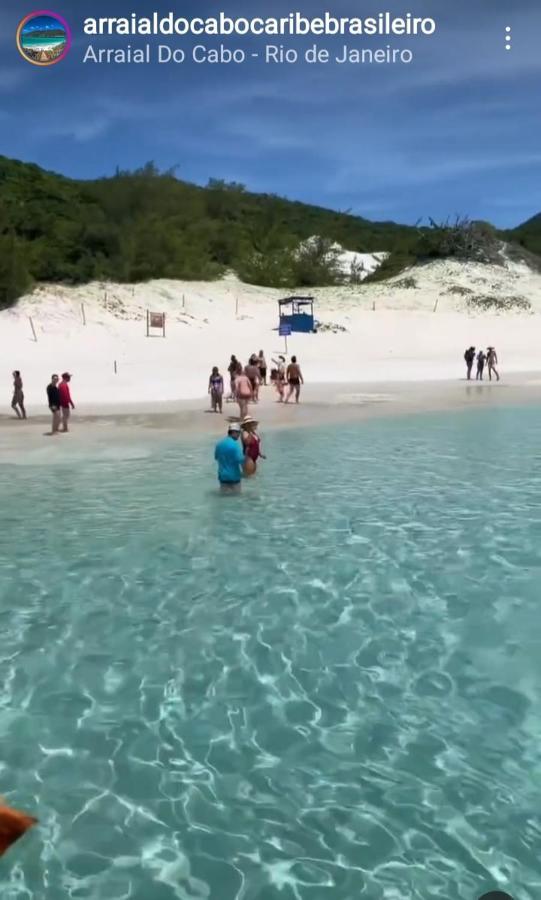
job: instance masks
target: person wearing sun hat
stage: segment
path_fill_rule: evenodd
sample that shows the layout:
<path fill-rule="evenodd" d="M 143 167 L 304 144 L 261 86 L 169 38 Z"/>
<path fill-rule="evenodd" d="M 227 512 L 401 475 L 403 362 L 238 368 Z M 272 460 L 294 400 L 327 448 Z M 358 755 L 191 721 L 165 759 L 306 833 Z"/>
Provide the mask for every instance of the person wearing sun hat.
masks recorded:
<path fill-rule="evenodd" d="M 218 478 L 222 492 L 237 492 L 241 490 L 242 469 L 245 458 L 240 438 L 241 434 L 241 427 L 239 423 L 231 423 L 228 428 L 228 434 L 217 443 L 214 456 L 218 466 Z"/>
<path fill-rule="evenodd" d="M 246 415 L 242 420 L 242 441 L 245 457 L 243 469 L 245 477 L 249 477 L 255 474 L 257 470 L 257 462 L 259 458 L 266 459 L 265 455 L 261 451 L 261 440 L 257 430 L 259 422 L 250 415 Z"/>

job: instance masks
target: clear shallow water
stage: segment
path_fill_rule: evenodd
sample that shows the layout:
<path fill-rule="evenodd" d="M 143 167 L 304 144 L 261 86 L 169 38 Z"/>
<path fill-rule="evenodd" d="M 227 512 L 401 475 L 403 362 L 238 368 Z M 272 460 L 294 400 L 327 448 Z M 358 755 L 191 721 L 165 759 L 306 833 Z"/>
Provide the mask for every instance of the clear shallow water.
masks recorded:
<path fill-rule="evenodd" d="M 46 35 L 40 36 L 27 36 L 23 35 L 22 40 L 22 46 L 25 48 L 38 48 L 43 46 L 50 47 L 48 46 L 55 47 L 65 43 L 67 39 L 63 36 L 57 37 L 51 37 Z"/>
<path fill-rule="evenodd" d="M 238 498 L 221 498 L 216 492 L 208 442 L 167 448 L 147 459 L 69 460 L 69 445 L 62 445 L 63 465 L 0 466 L 0 628 L 0 795 L 38 814 L 42 825 L 0 861 L 1 900 L 204 900 L 278 900 L 475 898 L 492 887 L 507 889 L 518 900 L 541 896 L 539 784 L 541 779 L 541 674 L 538 607 L 541 566 L 541 412 L 524 409 L 381 422 L 326 432 L 275 433 L 267 438 L 265 472 Z"/>

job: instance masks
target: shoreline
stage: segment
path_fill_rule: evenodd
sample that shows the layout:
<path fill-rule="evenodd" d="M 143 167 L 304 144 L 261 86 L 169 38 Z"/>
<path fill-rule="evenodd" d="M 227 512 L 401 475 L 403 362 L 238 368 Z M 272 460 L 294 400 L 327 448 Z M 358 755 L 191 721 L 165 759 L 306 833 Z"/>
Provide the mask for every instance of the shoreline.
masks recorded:
<path fill-rule="evenodd" d="M 7 390 L 11 371 L 21 370 L 29 413 L 44 413 L 45 387 L 52 373 L 72 372 L 74 400 L 84 414 L 132 411 L 134 398 L 146 415 L 157 399 L 173 405 L 159 410 L 176 409 L 181 398 L 201 404 L 212 367 L 217 364 L 225 375 L 231 352 L 244 363 L 252 353 L 264 349 L 268 365 L 281 354 L 298 358 L 308 384 L 322 386 L 332 382 L 335 392 L 347 393 L 350 385 L 368 385 L 371 392 L 388 383 L 448 381 L 464 377 L 463 354 L 465 346 L 496 347 L 506 379 L 540 369 L 537 335 L 541 313 L 541 275 L 511 263 L 501 267 L 447 261 L 412 269 L 408 276 L 380 283 L 312 289 L 319 328 L 316 334 L 295 332 L 286 341 L 278 333 L 278 300 L 284 296 L 283 290 L 244 284 L 231 274 L 215 282 L 188 282 L 164 279 L 133 285 L 95 282 L 84 286 L 41 285 L 8 310 L 0 311 L 0 349 L 6 362 L 4 377 Z M 159 332 L 147 338 L 146 317 L 149 311 L 160 311 L 166 315 L 166 337 Z M 528 312 L 502 312 L 497 305 L 512 299 L 528 300 Z M 467 302 L 468 296 L 491 297 L 496 307 L 481 311 Z"/>
<path fill-rule="evenodd" d="M 331 427 L 382 418 L 541 404 L 541 371 L 509 376 L 499 382 L 451 381 L 310 384 L 304 388 L 299 405 L 276 403 L 274 387 L 263 388 L 260 403 L 250 405 L 250 414 L 260 419 L 262 432 L 294 428 Z M 0 462 L 22 461 L 21 456 L 53 459 L 58 455 L 54 449 L 62 441 L 61 459 L 68 459 L 64 448 L 72 447 L 79 452 L 137 444 L 144 444 L 206 436 L 214 440 L 225 432 L 228 422 L 239 419 L 237 403 L 224 403 L 222 415 L 212 413 L 207 409 L 208 399 L 203 397 L 197 400 L 168 401 L 156 404 L 111 404 L 100 408 L 93 404 L 80 404 L 72 415 L 69 436 L 47 437 L 51 417 L 47 414 L 31 415 L 26 421 L 20 421 L 10 414 L 0 414 Z"/>

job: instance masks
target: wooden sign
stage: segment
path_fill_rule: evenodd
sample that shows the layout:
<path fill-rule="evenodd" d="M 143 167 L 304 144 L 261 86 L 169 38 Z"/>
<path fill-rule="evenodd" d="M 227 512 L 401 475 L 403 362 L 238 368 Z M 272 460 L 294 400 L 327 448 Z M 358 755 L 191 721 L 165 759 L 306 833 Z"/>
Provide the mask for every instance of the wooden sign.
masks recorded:
<path fill-rule="evenodd" d="M 147 337 L 158 335 L 151 335 L 151 329 L 158 330 L 162 332 L 164 339 L 166 335 L 165 328 L 166 317 L 165 313 L 161 313 L 151 312 L 147 310 Z"/>

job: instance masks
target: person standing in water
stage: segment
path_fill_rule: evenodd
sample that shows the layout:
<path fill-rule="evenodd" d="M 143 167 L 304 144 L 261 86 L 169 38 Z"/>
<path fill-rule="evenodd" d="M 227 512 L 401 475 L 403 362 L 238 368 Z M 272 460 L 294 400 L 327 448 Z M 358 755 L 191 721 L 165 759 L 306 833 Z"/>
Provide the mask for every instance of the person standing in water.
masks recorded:
<path fill-rule="evenodd" d="M 244 462 L 244 454 L 240 440 L 241 426 L 236 423 L 231 423 L 228 429 L 228 435 L 217 443 L 214 456 L 218 466 L 218 478 L 222 492 L 233 493 L 241 490 L 242 469 Z"/>
<path fill-rule="evenodd" d="M 291 362 L 287 369 L 287 381 L 289 385 L 289 392 L 285 402 L 287 404 L 294 393 L 296 403 L 299 403 L 300 392 L 301 386 L 304 382 L 300 366 L 297 361 L 296 356 L 291 356 Z"/>
<path fill-rule="evenodd" d="M 62 374 L 62 380 L 59 386 L 60 403 L 62 419 L 62 432 L 67 433 L 69 429 L 68 425 L 71 412 L 75 407 L 71 397 L 70 386 L 71 374 L 66 372 Z"/>
<path fill-rule="evenodd" d="M 208 391 L 211 398 L 211 410 L 215 413 L 222 413 L 222 405 L 224 389 L 224 385 L 223 378 L 219 372 L 218 366 L 213 367 L 209 380 Z"/>
<path fill-rule="evenodd" d="M 500 377 L 496 367 L 498 360 L 496 352 L 493 347 L 488 347 L 486 359 L 487 361 L 489 379 L 491 382 L 492 378 L 492 372 L 496 376 L 496 380 L 499 381 Z"/>
<path fill-rule="evenodd" d="M 253 398 L 253 394 L 252 383 L 248 375 L 246 369 L 244 372 L 236 377 L 235 382 L 236 399 L 238 403 L 240 418 L 242 419 L 248 414 L 248 404 Z"/>
<path fill-rule="evenodd" d="M 19 419 L 26 419 L 27 417 L 24 402 L 24 398 L 23 383 L 20 371 L 16 370 L 12 372 L 13 378 L 13 394 L 11 406 Z"/>
<path fill-rule="evenodd" d="M 471 375 L 472 369 L 475 359 L 475 347 L 472 346 L 467 349 L 464 354 L 464 359 L 466 363 L 467 369 L 467 380 L 471 380 Z"/>
<path fill-rule="evenodd" d="M 266 459 L 265 455 L 261 451 L 261 439 L 257 431 L 259 422 L 248 415 L 241 421 L 242 431 L 242 441 L 245 457 L 243 470 L 245 477 L 250 477 L 256 473 L 258 459 Z"/>
<path fill-rule="evenodd" d="M 58 384 L 59 380 L 59 376 L 56 374 L 51 375 L 51 381 L 46 389 L 49 409 L 52 415 L 52 422 L 51 435 L 55 435 L 58 434 L 61 420 L 61 412 L 60 393 Z"/>

